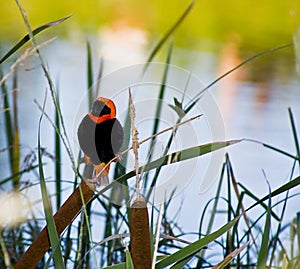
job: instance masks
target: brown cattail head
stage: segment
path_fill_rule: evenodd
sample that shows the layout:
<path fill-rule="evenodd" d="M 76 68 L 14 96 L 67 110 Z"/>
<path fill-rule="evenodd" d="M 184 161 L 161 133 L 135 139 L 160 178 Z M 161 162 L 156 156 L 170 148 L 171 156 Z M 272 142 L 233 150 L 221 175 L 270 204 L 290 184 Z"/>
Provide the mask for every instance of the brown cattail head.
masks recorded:
<path fill-rule="evenodd" d="M 151 269 L 151 252 L 149 224 L 148 214 L 146 201 L 142 196 L 138 196 L 131 206 L 130 209 L 130 233 L 131 251 L 133 263 L 135 269 Z"/>
<path fill-rule="evenodd" d="M 95 189 L 95 185 L 84 181 L 82 181 L 80 185 L 69 197 L 63 205 L 62 205 L 54 216 L 54 219 L 58 235 L 60 235 L 65 229 L 72 221 L 77 215 L 80 211 L 83 205 L 89 202 L 93 196 Z M 47 227 L 44 228 L 23 255 L 16 265 L 14 269 L 31 269 L 35 268 L 38 263 L 43 257 L 46 251 L 50 250 L 50 242 Z"/>

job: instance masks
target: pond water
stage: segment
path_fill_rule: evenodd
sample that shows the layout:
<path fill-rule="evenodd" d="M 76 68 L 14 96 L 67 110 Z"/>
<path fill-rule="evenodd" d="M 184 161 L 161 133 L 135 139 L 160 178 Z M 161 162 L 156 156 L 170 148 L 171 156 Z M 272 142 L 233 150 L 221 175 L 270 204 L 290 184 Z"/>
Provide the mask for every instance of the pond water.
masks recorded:
<path fill-rule="evenodd" d="M 296 152 L 287 108 L 292 109 L 298 131 L 300 130 L 300 107 L 299 82 L 295 69 L 293 48 L 287 48 L 281 51 L 264 56 L 244 66 L 220 81 L 208 90 L 199 105 L 189 116 L 205 113 L 203 117 L 179 131 L 179 137 L 172 149 L 176 150 L 223 139 L 251 139 L 261 141 L 284 150 L 292 154 Z M 190 50 L 176 46 L 173 49 L 167 92 L 164 98 L 162 120 L 159 130 L 172 126 L 176 121 L 176 115 L 167 104 L 173 104 L 174 95 L 180 100 L 187 81 L 191 81 L 184 102 L 186 102 L 204 87 L 254 53 L 240 50 L 238 42 L 233 37 L 221 45 L 209 40 L 219 53 L 213 53 L 207 50 Z M 128 98 L 128 81 L 132 83 L 131 77 L 142 70 L 142 66 L 149 52 L 147 46 L 149 41 L 146 34 L 139 28 L 105 28 L 99 37 L 93 37 L 92 42 L 94 65 L 95 71 L 99 65 L 98 59 L 103 56 L 104 67 L 100 93 L 115 99 L 118 110 L 118 116 L 124 124 Z M 59 87 L 60 103 L 72 149 L 76 153 L 78 149 L 76 130 L 80 117 L 87 112 L 86 43 L 58 39 L 41 49 L 51 75 Z M 178 184 L 179 188 L 171 207 L 176 213 L 177 207 L 182 207 L 178 217 L 179 222 L 186 232 L 197 230 L 202 209 L 205 203 L 214 196 L 218 176 L 222 164 L 225 150 L 217 157 L 218 165 L 211 167 L 212 157 L 207 156 L 172 167 L 169 171 L 163 171 L 163 177 L 167 178 L 166 183 L 174 187 Z M 267 180 L 273 190 L 288 181 L 293 164 L 293 160 L 253 142 L 243 141 L 226 149 L 232 162 L 237 181 L 248 187 L 258 198 L 268 194 Z M 22 151 L 23 157 L 37 147 L 37 139 L 38 121 L 41 113 L 34 100 L 42 104 L 47 91 L 46 110 L 50 117 L 55 115 L 47 84 L 36 56 L 32 56 L 19 67 L 18 74 L 19 79 L 18 104 Z M 141 140 L 151 134 L 152 126 L 157 98 L 164 65 L 157 64 L 152 65 L 150 85 L 148 80 L 131 84 L 136 107 L 137 121 Z M 45 118 L 42 124 L 42 145 L 49 153 L 53 154 L 54 131 L 50 123 Z M 68 155 L 63 151 L 63 179 L 72 182 L 73 175 Z M 293 218 L 298 210 L 299 196 L 291 200 L 288 210 L 288 218 Z M 161 136 L 155 148 L 155 156 L 161 156 L 168 136 Z M 52 180 L 53 170 L 50 159 L 45 158 L 48 164 L 45 168 L 47 178 Z M 5 154 L 1 154 L 1 170 L 8 176 L 8 167 Z M 27 191 L 35 201 L 39 199 L 39 188 L 36 186 Z M 6 144 L 3 134 L 4 122 L 1 116 L 1 131 L 0 148 L 4 148 Z M 147 159 L 147 146 L 141 149 L 141 163 Z M 65 195 L 71 192 L 72 184 L 67 183 Z M 166 57 L 163 50 L 157 62 L 162 62 Z M 171 184 L 169 180 L 177 174 L 176 184 Z M 162 191 L 167 190 L 162 179 Z M 26 181 L 30 177 L 25 174 L 22 180 Z M 112 83 L 112 87 L 105 88 L 106 83 Z M 191 212 L 197 217 L 191 218 Z"/>

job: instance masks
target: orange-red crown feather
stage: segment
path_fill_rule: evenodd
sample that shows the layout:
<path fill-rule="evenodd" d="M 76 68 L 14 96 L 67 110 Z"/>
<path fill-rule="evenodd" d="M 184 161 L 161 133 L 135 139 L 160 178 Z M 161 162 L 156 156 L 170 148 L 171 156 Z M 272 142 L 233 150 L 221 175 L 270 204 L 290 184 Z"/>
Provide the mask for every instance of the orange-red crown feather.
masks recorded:
<path fill-rule="evenodd" d="M 96 116 L 91 113 L 93 112 L 91 112 L 88 114 L 90 119 L 97 124 L 98 124 L 105 121 L 109 119 L 112 119 L 116 117 L 116 107 L 113 101 L 110 99 L 103 97 L 96 98 L 98 99 L 96 100 L 99 101 L 103 103 L 109 108 L 111 112 L 108 114 L 103 115 L 99 116 Z"/>

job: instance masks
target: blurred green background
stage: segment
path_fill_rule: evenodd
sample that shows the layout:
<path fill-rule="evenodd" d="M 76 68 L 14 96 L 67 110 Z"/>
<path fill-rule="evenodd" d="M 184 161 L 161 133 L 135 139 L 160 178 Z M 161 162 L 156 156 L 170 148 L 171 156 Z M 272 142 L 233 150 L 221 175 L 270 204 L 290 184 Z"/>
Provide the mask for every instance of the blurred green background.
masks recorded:
<path fill-rule="evenodd" d="M 194 9 L 176 33 L 175 44 L 188 48 L 200 46 L 203 42 L 208 46 L 207 40 L 215 40 L 222 42 L 234 33 L 240 38 L 241 46 L 254 50 L 291 42 L 293 33 L 298 23 L 297 15 L 299 0 L 265 0 L 261 1 L 245 0 L 241 1 L 233 0 L 222 1 L 218 0 L 195 1 Z M 101 27 L 121 21 L 131 26 L 142 29 L 148 33 L 150 40 L 156 40 L 176 19 L 188 5 L 189 1 L 160 1 L 156 0 L 152 1 L 125 0 L 109 1 L 89 0 L 85 1 L 47 0 L 40 1 L 36 0 L 23 0 L 22 3 L 27 12 L 33 28 L 50 21 L 72 14 L 74 15 L 72 19 L 55 29 L 55 34 L 60 34 L 67 38 L 73 37 L 80 33 L 87 35 L 97 33 Z M 26 29 L 15 1 L 2 0 L 0 4 L 0 13 L 1 23 L 0 27 L 1 43 L 18 39 L 26 33 Z"/>

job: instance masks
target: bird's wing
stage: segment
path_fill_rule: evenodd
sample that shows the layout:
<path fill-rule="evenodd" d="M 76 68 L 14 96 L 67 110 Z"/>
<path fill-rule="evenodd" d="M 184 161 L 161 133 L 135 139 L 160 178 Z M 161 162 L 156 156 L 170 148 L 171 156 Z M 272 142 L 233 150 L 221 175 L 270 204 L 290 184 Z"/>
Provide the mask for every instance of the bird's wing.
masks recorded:
<path fill-rule="evenodd" d="M 115 121 L 113 125 L 112 132 L 112 145 L 114 153 L 120 152 L 119 151 L 123 143 L 124 133 L 123 128 L 120 123 L 116 118 Z"/>
<path fill-rule="evenodd" d="M 95 130 L 96 124 L 95 124 L 89 119 L 88 115 L 84 117 L 79 126 L 78 129 L 77 136 L 78 134 L 78 140 L 81 148 L 85 155 L 89 157 L 91 157 L 95 156 L 96 152 L 95 141 Z"/>

